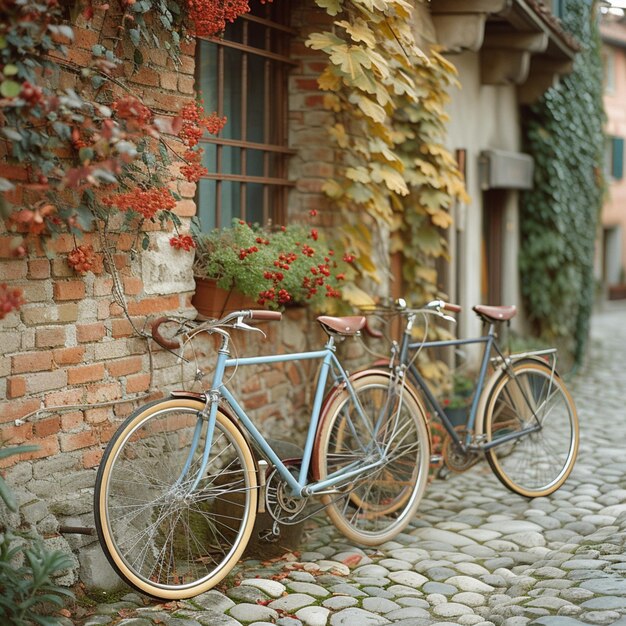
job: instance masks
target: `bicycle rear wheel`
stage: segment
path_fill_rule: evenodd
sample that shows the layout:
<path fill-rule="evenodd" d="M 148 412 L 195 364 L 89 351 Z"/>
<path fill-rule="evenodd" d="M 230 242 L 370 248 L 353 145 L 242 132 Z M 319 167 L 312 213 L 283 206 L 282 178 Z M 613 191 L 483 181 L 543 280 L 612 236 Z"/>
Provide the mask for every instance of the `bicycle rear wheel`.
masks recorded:
<path fill-rule="evenodd" d="M 511 365 L 514 375 L 505 372 L 497 382 L 488 400 L 485 413 L 484 432 L 488 443 L 526 429 L 538 428 L 518 438 L 511 439 L 486 451 L 487 460 L 498 479 L 509 489 L 521 495 L 532 498 L 549 495 L 561 486 L 570 474 L 576 459 L 579 441 L 579 429 L 577 413 L 573 401 L 562 380 L 551 368 L 537 361 L 525 360 Z"/>
<path fill-rule="evenodd" d="M 206 468 L 197 486 L 191 489 L 201 467 L 206 437 L 206 424 L 197 413 L 205 407 L 203 402 L 191 399 L 177 399 L 156 402 L 141 408 L 125 421 L 109 443 L 98 471 L 95 490 L 95 521 L 99 539 L 106 556 L 121 578 L 140 591 L 162 599 L 180 599 L 194 596 L 211 588 L 223 578 L 237 562 L 247 544 L 255 519 L 257 499 L 256 467 L 248 445 L 239 429 L 219 410 Z M 192 442 L 198 425 L 199 440 L 195 447 Z"/>
<path fill-rule="evenodd" d="M 346 471 L 350 468 L 377 464 L 338 486 L 346 493 L 321 496 L 329 516 L 337 528 L 350 540 L 366 545 L 377 545 L 391 539 L 405 528 L 415 513 L 428 480 L 430 456 L 428 431 L 424 414 L 414 394 L 405 386 L 397 385 L 386 372 L 375 372 L 353 380 L 353 392 L 363 410 L 363 416 L 358 410 L 354 400 L 348 389 L 343 390 L 329 401 L 318 434 L 317 457 L 314 461 L 316 477 L 322 480 L 337 471 Z"/>

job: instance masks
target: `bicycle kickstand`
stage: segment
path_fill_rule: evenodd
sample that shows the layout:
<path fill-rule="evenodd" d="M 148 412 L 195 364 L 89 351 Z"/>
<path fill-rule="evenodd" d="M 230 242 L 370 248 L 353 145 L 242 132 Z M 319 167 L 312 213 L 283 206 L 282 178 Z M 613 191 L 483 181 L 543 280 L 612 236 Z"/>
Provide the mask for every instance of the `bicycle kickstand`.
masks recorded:
<path fill-rule="evenodd" d="M 279 540 L 281 534 L 279 522 L 274 521 L 271 529 L 267 529 L 259 533 L 259 537 L 260 539 L 269 543 L 273 543 Z"/>

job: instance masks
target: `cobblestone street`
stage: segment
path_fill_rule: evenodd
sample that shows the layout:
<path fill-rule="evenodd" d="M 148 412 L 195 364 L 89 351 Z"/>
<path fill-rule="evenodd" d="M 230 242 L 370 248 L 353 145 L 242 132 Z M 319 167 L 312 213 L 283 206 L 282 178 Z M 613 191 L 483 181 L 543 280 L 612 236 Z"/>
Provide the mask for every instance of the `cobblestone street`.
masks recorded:
<path fill-rule="evenodd" d="M 283 626 L 373 626 L 392 623 L 404 626 L 450 625 L 559 626 L 626 624 L 626 307 L 595 315 L 593 322 L 593 343 L 587 367 L 569 384 L 577 405 L 581 427 L 581 445 L 577 464 L 567 483 L 551 497 L 528 501 L 504 489 L 484 462 L 465 473 L 431 483 L 415 520 L 402 536 L 376 549 L 359 550 L 349 544 L 329 524 L 308 530 L 300 553 L 268 562 L 246 561 L 237 573 L 237 581 L 189 601 L 162 605 L 144 603 L 137 594 L 129 594 L 119 603 L 97 605 L 96 614 L 73 623 L 148 626 L 159 623 L 169 626 L 225 626 L 279 624 Z"/>

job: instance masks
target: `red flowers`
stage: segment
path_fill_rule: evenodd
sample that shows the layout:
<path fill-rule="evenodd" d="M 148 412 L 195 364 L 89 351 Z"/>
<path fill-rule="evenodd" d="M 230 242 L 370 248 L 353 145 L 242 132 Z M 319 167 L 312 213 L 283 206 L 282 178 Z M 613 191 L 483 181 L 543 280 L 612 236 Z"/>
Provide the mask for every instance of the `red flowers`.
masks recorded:
<path fill-rule="evenodd" d="M 248 296 L 255 297 L 259 305 L 274 308 L 294 303 L 310 303 L 318 310 L 328 308 L 327 299 L 340 297 L 339 287 L 348 269 L 343 262 L 336 263 L 331 257 L 334 253 L 325 246 L 323 232 L 318 234 L 318 243 L 311 245 L 310 229 L 305 226 L 296 224 L 273 228 L 247 224 L 244 220 L 235 220 L 232 228 L 216 230 L 197 239 L 198 249 L 196 256 L 196 274 L 218 279 L 218 285 L 227 288 L 235 288 Z"/>
<path fill-rule="evenodd" d="M 191 236 L 186 234 L 182 235 L 172 236 L 169 240 L 170 246 L 180 250 L 189 251 L 196 246 L 195 242 Z"/>
<path fill-rule="evenodd" d="M 200 179 L 208 173 L 208 169 L 196 162 L 190 162 L 180 167 L 181 174 L 185 177 L 185 179 L 189 182 L 197 183 Z M 196 160 L 198 153 L 196 152 L 191 152 L 194 161 Z"/>
<path fill-rule="evenodd" d="M 125 120 L 128 130 L 132 132 L 146 130 L 148 126 L 152 123 L 153 115 L 149 109 L 135 97 L 129 96 L 113 102 L 111 107 L 116 113 L 118 118 Z"/>
<path fill-rule="evenodd" d="M 195 34 L 199 36 L 210 36 L 218 34 L 224 30 L 227 22 L 232 22 L 239 16 L 249 12 L 250 8 L 248 0 L 187 0 L 188 12 L 190 18 L 193 22 L 195 27 Z"/>
<path fill-rule="evenodd" d="M 103 204 L 124 211 L 130 210 L 140 214 L 147 219 L 152 219 L 160 211 L 172 211 L 175 207 L 176 201 L 167 188 L 156 188 L 148 190 L 135 189 L 131 192 L 111 195 L 103 199 Z"/>
<path fill-rule="evenodd" d="M 197 146 L 205 130 L 210 134 L 217 135 L 226 123 L 226 117 L 219 117 L 215 112 L 207 117 L 200 102 L 195 101 L 185 105 L 181 111 L 182 125 L 178 135 L 182 142 L 188 149 L 183 156 L 186 163 L 179 169 L 188 182 L 197 182 L 208 173 L 207 168 L 201 165 L 203 150 Z"/>
<path fill-rule="evenodd" d="M 215 112 L 207 117 L 200 102 L 195 101 L 185 105 L 181 110 L 182 126 L 178 136 L 188 148 L 192 148 L 197 145 L 205 129 L 209 133 L 215 135 L 219 133 L 227 121 L 225 117 L 219 117 Z"/>
<path fill-rule="evenodd" d="M 22 291 L 19 289 L 9 289 L 6 283 L 2 283 L 0 286 L 0 320 L 5 318 L 11 311 L 19 309 L 25 302 L 22 296 Z"/>
<path fill-rule="evenodd" d="M 95 257 L 94 250 L 92 245 L 82 245 L 76 247 L 68 253 L 67 261 L 69 266 L 73 268 L 75 272 L 79 273 L 81 275 L 92 269 Z"/>

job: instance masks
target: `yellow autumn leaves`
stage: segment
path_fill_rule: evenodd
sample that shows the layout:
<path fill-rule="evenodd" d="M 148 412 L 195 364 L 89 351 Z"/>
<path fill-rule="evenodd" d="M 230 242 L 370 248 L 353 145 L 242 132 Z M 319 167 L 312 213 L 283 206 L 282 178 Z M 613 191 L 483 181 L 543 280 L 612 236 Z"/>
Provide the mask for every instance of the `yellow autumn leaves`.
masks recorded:
<path fill-rule="evenodd" d="M 328 63 L 318 81 L 327 108 L 335 114 L 336 123 L 329 128 L 330 135 L 341 150 L 342 162 L 337 175 L 326 183 L 323 190 L 343 212 L 348 222 L 343 231 L 346 245 L 357 252 L 357 264 L 364 275 L 379 279 L 381 273 L 372 262 L 373 232 L 379 227 L 391 235 L 391 249 L 405 251 L 404 273 L 415 278 L 412 286 L 417 300 L 436 293 L 436 273 L 432 268 L 432 260 L 447 253 L 443 229 L 451 225 L 450 209 L 455 201 L 465 199 L 465 189 L 454 159 L 445 146 L 445 133 L 447 90 L 456 80 L 454 67 L 434 49 L 427 55 L 417 46 L 413 32 L 413 5 L 405 0 L 316 0 L 317 5 L 336 18 L 331 30 L 312 34 L 305 44 L 328 55 Z"/>

